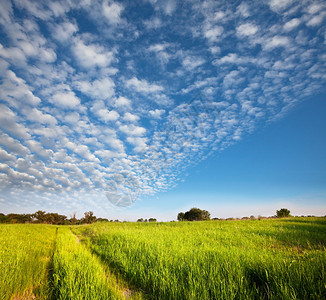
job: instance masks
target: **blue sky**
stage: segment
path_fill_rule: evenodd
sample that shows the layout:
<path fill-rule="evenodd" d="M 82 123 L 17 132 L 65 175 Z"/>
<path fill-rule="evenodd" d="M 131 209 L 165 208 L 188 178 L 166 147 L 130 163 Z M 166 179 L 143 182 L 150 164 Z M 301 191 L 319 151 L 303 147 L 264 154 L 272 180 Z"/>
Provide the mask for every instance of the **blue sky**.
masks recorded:
<path fill-rule="evenodd" d="M 39 209 L 71 215 L 75 211 L 80 217 L 84 211 L 93 210 L 97 216 L 133 220 L 142 217 L 156 217 L 161 220 L 172 220 L 179 211 L 196 206 L 208 210 L 216 217 L 256 215 L 271 215 L 282 206 L 286 206 L 295 214 L 309 214 L 326 215 L 326 123 L 325 119 L 326 39 L 325 27 L 326 5 L 323 1 L 272 0 L 268 1 L 113 1 L 41 1 L 14 0 L 0 2 L 0 68 L 1 72 L 0 103 L 0 206 L 2 212 L 32 212 Z"/>

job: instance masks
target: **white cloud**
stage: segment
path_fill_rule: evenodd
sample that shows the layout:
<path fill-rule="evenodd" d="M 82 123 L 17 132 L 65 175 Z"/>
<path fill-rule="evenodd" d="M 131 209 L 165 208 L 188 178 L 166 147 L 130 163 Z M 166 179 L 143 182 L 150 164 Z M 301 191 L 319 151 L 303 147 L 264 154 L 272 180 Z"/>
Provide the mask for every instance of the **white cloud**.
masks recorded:
<path fill-rule="evenodd" d="M 1 86 L 0 93 L 0 97 L 15 107 L 17 107 L 23 104 L 28 104 L 32 106 L 37 106 L 41 101 L 41 99 L 37 97 L 32 93 L 31 89 L 22 78 L 17 77 L 14 71 L 8 70 Z"/>
<path fill-rule="evenodd" d="M 95 99 L 106 99 L 111 98 L 114 94 L 114 92 L 115 84 L 111 78 L 101 78 L 103 79 L 98 79 L 92 82 L 88 81 L 78 81 L 75 83 L 77 88 L 82 92 L 85 94 L 90 96 Z"/>
<path fill-rule="evenodd" d="M 12 3 L 9 1 L 0 1 L 0 20 L 3 20 L 4 23 L 10 23 L 11 19 L 12 11 Z"/>
<path fill-rule="evenodd" d="M 105 135 L 103 139 L 102 137 L 103 142 L 110 146 L 112 148 L 118 151 L 119 152 L 124 152 L 124 145 L 122 141 L 115 136 L 113 135 L 114 136 L 109 135 Z"/>
<path fill-rule="evenodd" d="M 292 19 L 286 23 L 284 25 L 284 30 L 289 31 L 290 31 L 296 28 L 301 23 L 300 19 L 296 18 L 294 18 Z"/>
<path fill-rule="evenodd" d="M 103 159 L 105 159 L 110 160 L 108 159 L 115 158 L 124 157 L 127 155 L 124 153 L 122 153 L 110 150 L 96 150 L 94 154 L 102 158 Z"/>
<path fill-rule="evenodd" d="M 15 64 L 19 63 L 21 64 L 25 64 L 26 62 L 26 54 L 20 48 L 16 47 L 4 48 L 2 44 L 0 44 L 0 56 L 9 60 L 13 63 Z"/>
<path fill-rule="evenodd" d="M 43 127 L 35 127 L 32 129 L 30 129 L 32 134 L 35 135 L 42 136 L 46 138 L 52 138 L 50 139 L 56 138 L 61 135 L 66 133 L 62 129 L 62 127 L 57 126 L 55 127 L 49 127 L 51 128 Z"/>
<path fill-rule="evenodd" d="M 147 143 L 147 138 L 137 137 L 128 137 L 127 140 L 127 142 L 133 145 L 136 152 L 140 152 L 145 150 L 147 146 L 146 141 Z"/>
<path fill-rule="evenodd" d="M 153 52 L 157 55 L 156 56 L 160 62 L 163 66 L 170 60 L 171 56 L 168 52 L 167 52 L 164 50 L 170 46 L 170 44 L 166 43 L 162 43 L 160 44 L 151 45 L 148 49 L 148 51 Z"/>
<path fill-rule="evenodd" d="M 119 128 L 121 131 L 128 135 L 133 136 L 137 136 L 144 135 L 146 133 L 146 129 L 145 128 L 140 126 L 136 126 L 132 124 L 128 124 L 130 125 L 121 125 Z"/>
<path fill-rule="evenodd" d="M 98 110 L 97 109 L 96 113 L 100 118 L 100 119 L 104 121 L 104 122 L 115 121 L 120 117 L 119 113 L 115 112 L 117 111 L 111 110 L 111 111 L 105 108 L 103 108 Z"/>
<path fill-rule="evenodd" d="M 294 0 L 270 0 L 269 3 L 270 8 L 274 11 L 276 12 L 280 12 L 287 8 L 288 6 L 294 2 Z"/>
<path fill-rule="evenodd" d="M 159 44 L 151 45 L 148 49 L 149 51 L 156 52 L 164 51 L 164 50 L 170 45 L 166 43 L 163 43 Z"/>
<path fill-rule="evenodd" d="M 64 23 L 56 24 L 54 27 L 52 31 L 54 38 L 58 40 L 58 41 L 65 42 L 69 40 L 78 30 L 78 26 L 76 24 L 69 22 L 62 22 Z"/>
<path fill-rule="evenodd" d="M 71 3 L 67 2 L 60 2 L 62 3 L 56 2 L 51 2 L 49 3 L 49 7 L 51 10 L 54 16 L 57 17 L 62 16 L 69 11 L 71 7 L 70 8 Z"/>
<path fill-rule="evenodd" d="M 247 57 L 240 57 L 235 53 L 231 53 L 219 59 L 217 59 L 213 61 L 213 65 L 230 64 L 239 64 L 254 63 L 258 63 L 258 62 L 255 58 Z"/>
<path fill-rule="evenodd" d="M 208 29 L 204 32 L 205 37 L 212 42 L 216 41 L 222 34 L 224 30 L 222 26 L 215 26 Z"/>
<path fill-rule="evenodd" d="M 223 84 L 226 88 L 228 88 L 237 82 L 238 83 L 240 83 L 239 78 L 240 72 L 236 70 L 233 70 L 224 77 Z"/>
<path fill-rule="evenodd" d="M 310 14 L 314 14 L 323 10 L 324 6 L 320 3 L 315 3 L 311 4 L 307 9 L 307 12 Z"/>
<path fill-rule="evenodd" d="M 79 155 L 84 158 L 88 160 L 89 161 L 99 162 L 99 160 L 95 155 L 91 153 L 86 145 L 76 145 L 70 150 L 72 150 Z"/>
<path fill-rule="evenodd" d="M 106 67 L 110 65 L 114 58 L 114 55 L 112 51 L 106 51 L 102 46 L 94 44 L 90 44 L 86 45 L 82 40 L 76 38 L 73 48 L 74 53 L 81 66 L 86 67 L 84 68 L 97 67 L 95 66 L 102 67 Z"/>
<path fill-rule="evenodd" d="M 123 119 L 126 121 L 133 122 L 135 122 L 139 120 L 140 119 L 139 116 L 132 114 L 128 112 L 127 111 L 124 115 Z"/>
<path fill-rule="evenodd" d="M 65 121 L 71 124 L 76 125 L 79 120 L 80 120 L 80 115 L 78 114 L 80 113 L 74 112 L 68 114 L 67 115 L 66 113 L 64 117 Z"/>
<path fill-rule="evenodd" d="M 30 141 L 26 141 L 26 144 L 29 149 L 30 149 L 31 153 L 36 154 L 42 157 L 42 158 L 46 158 L 48 159 L 52 156 L 53 152 L 51 149 L 44 149 L 41 143 L 35 140 L 28 140 Z"/>
<path fill-rule="evenodd" d="M 51 102 L 55 105 L 59 107 L 66 108 L 75 108 L 80 105 L 80 101 L 73 91 L 62 91 L 54 94 L 51 99 Z"/>
<path fill-rule="evenodd" d="M 237 34 L 241 36 L 250 36 L 256 34 L 258 30 L 258 27 L 254 24 L 250 23 L 246 23 L 237 27 Z"/>
<path fill-rule="evenodd" d="M 319 26 L 322 22 L 323 20 L 326 16 L 326 12 L 324 11 L 322 11 L 322 12 L 315 16 L 310 19 L 307 23 L 307 25 L 312 27 L 317 26 Z"/>
<path fill-rule="evenodd" d="M 29 154 L 30 152 L 28 149 L 17 140 L 13 139 L 13 138 L 6 134 L 0 134 L 0 144 L 2 144 L 6 149 L 12 153 L 18 154 L 19 156 L 23 156 Z"/>
<path fill-rule="evenodd" d="M 164 4 L 163 9 L 165 13 L 166 14 L 170 16 L 172 15 L 176 8 L 176 1 L 174 0 L 167 0 L 169 1 L 164 1 Z"/>
<path fill-rule="evenodd" d="M 122 5 L 122 4 L 105 0 L 102 5 L 102 11 L 104 16 L 109 23 L 115 25 L 120 23 L 121 21 L 121 17 L 120 19 L 121 14 L 124 9 L 124 8 Z"/>
<path fill-rule="evenodd" d="M 18 123 L 18 119 L 16 114 L 9 108 L 4 105 L 0 104 L 0 127 L 11 134 L 15 137 L 23 139 L 27 139 L 30 138 L 30 134 L 29 134 L 27 129 L 23 125 Z"/>
<path fill-rule="evenodd" d="M 187 70 L 191 71 L 195 69 L 205 63 L 205 60 L 203 58 L 194 56 L 187 56 L 182 60 L 182 64 Z"/>
<path fill-rule="evenodd" d="M 154 109 L 156 110 L 150 110 L 149 112 L 150 116 L 156 119 L 160 119 L 165 112 L 165 110 L 161 109 L 162 110 L 158 109 Z"/>
<path fill-rule="evenodd" d="M 140 80 L 135 77 L 132 78 L 126 81 L 126 83 L 127 87 L 132 88 L 134 88 L 137 92 L 149 94 L 150 93 L 154 93 L 159 92 L 164 90 L 165 89 L 161 86 L 156 84 L 150 83 L 144 79 L 142 79 Z"/>
<path fill-rule="evenodd" d="M 240 2 L 242 3 L 237 7 L 237 12 L 241 14 L 242 16 L 246 18 L 250 16 L 250 13 L 248 4 L 244 2 Z"/>
<path fill-rule="evenodd" d="M 37 2 L 29 0 L 15 0 L 15 4 L 18 8 L 23 9 L 24 9 L 27 11 L 33 16 L 40 19 L 45 20 L 49 19 L 51 16 L 52 12 L 44 8 L 46 7 L 42 6 L 45 5 L 41 2 Z"/>
<path fill-rule="evenodd" d="M 47 48 L 40 48 L 39 50 L 39 54 L 38 54 L 41 61 L 43 61 L 47 63 L 51 63 L 55 62 L 57 58 L 56 54 L 53 49 Z"/>
<path fill-rule="evenodd" d="M 271 50 L 278 47 L 287 47 L 290 45 L 290 41 L 288 37 L 284 36 L 275 36 L 271 38 L 273 39 L 267 41 L 266 44 L 263 45 L 264 48 L 268 50 Z"/>
<path fill-rule="evenodd" d="M 157 29 L 162 26 L 162 22 L 160 18 L 156 17 L 152 18 L 143 22 L 145 26 L 149 29 Z"/>
<path fill-rule="evenodd" d="M 37 108 L 33 108 L 31 109 L 24 109 L 23 112 L 28 120 L 35 122 L 37 122 L 52 125 L 56 125 L 57 123 L 57 121 L 55 117 L 49 114 L 44 113 L 38 109 Z"/>
<path fill-rule="evenodd" d="M 213 46 L 209 48 L 211 53 L 214 54 L 212 55 L 219 54 L 221 52 L 221 48 L 217 46 Z"/>
<path fill-rule="evenodd" d="M 3 161 L 15 161 L 16 159 L 17 158 L 13 155 L 9 153 L 8 153 L 4 150 L 0 148 L 0 159 Z"/>
<path fill-rule="evenodd" d="M 131 106 L 131 102 L 128 98 L 121 96 L 117 98 L 116 98 L 114 103 L 115 107 L 122 108 L 129 108 Z"/>

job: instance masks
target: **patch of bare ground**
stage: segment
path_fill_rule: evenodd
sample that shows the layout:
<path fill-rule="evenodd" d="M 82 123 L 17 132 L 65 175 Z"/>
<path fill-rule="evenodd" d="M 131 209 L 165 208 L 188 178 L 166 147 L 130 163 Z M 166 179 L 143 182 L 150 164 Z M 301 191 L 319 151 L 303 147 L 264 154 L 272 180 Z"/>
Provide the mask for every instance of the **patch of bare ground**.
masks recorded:
<path fill-rule="evenodd" d="M 33 292 L 32 290 L 27 290 L 29 291 L 25 291 L 22 295 L 16 295 L 10 300 L 32 300 L 37 299 L 37 298 Z"/>

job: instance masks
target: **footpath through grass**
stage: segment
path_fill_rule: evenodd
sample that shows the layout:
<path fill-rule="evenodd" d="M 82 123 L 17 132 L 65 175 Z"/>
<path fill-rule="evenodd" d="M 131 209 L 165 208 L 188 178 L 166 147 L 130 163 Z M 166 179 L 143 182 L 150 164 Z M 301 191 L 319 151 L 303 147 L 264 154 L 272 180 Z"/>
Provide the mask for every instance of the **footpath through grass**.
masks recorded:
<path fill-rule="evenodd" d="M 141 299 L 141 295 L 137 293 L 131 294 L 130 290 L 110 272 L 108 268 L 101 263 L 100 259 L 92 254 L 86 246 L 82 244 L 79 240 L 66 226 L 59 229 L 55 252 L 53 258 L 53 299 L 89 300 L 94 299 L 104 300 L 117 299 Z"/>
<path fill-rule="evenodd" d="M 292 299 L 326 299 L 326 253 L 325 249 L 326 239 L 326 218 L 292 218 L 283 220 L 190 222 L 174 223 L 106 223 L 74 228 L 74 232 L 84 235 L 88 239 L 91 250 L 103 259 L 111 268 L 123 275 L 126 280 L 144 290 L 148 299 Z"/>
<path fill-rule="evenodd" d="M 88 247 L 80 242 L 77 236 L 73 234 L 68 226 L 60 226 L 27 224 L 0 225 L 0 300 L 29 300 L 33 299 L 52 300 L 98 300 L 109 300 L 124 299 L 137 300 L 142 299 L 141 293 L 129 288 L 123 280 L 111 273 L 107 266 L 102 264 L 100 259 L 90 252 Z"/>

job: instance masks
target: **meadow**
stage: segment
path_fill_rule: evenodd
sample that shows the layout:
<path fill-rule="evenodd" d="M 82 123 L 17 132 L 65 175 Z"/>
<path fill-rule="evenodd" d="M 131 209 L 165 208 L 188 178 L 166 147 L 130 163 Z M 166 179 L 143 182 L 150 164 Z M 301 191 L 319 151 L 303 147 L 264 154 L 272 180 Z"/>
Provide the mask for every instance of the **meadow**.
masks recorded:
<path fill-rule="evenodd" d="M 0 226 L 0 299 L 178 299 L 326 299 L 326 218 L 310 218 L 271 219 L 261 220 L 150 223 L 117 223 L 105 222 L 79 226 L 61 226 L 22 224 Z"/>

